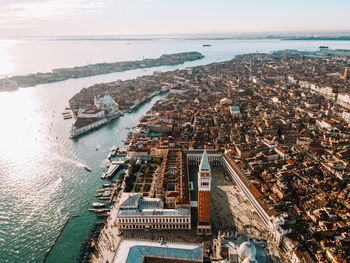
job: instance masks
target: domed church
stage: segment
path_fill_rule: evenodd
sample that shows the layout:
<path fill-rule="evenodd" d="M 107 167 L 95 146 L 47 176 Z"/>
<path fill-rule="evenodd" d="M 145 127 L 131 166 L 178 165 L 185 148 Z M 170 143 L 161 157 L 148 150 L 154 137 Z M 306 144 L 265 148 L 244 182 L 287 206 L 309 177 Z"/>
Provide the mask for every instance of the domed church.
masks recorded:
<path fill-rule="evenodd" d="M 250 239 L 244 234 L 239 236 L 227 234 L 221 234 L 219 231 L 218 238 L 213 240 L 213 257 L 217 262 L 244 263 L 268 263 L 273 262 L 266 241 L 253 239 L 255 240 Z"/>
<path fill-rule="evenodd" d="M 103 97 L 100 97 L 100 95 L 94 97 L 94 105 L 95 105 L 97 109 L 101 109 L 105 110 L 107 116 L 109 115 L 113 115 L 115 112 L 119 110 L 119 106 L 118 105 L 108 93 L 107 90 L 105 94 Z"/>
<path fill-rule="evenodd" d="M 259 263 L 256 259 L 256 248 L 253 243 L 249 240 L 245 242 L 244 242 L 239 246 L 238 253 L 239 258 L 241 259 L 243 263 L 248 263 L 250 262 L 255 263 Z"/>

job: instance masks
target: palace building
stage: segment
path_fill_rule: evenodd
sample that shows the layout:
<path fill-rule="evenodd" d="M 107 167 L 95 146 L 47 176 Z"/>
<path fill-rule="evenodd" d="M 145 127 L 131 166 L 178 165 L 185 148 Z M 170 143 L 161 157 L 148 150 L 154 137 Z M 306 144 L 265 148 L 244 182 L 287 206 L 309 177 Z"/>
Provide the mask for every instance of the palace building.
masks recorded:
<path fill-rule="evenodd" d="M 152 198 L 144 197 L 139 193 L 123 193 L 120 199 L 117 220 L 117 225 L 120 230 L 131 229 L 191 229 L 191 216 L 189 208 L 171 208 L 169 209 L 165 208 L 162 200 L 158 198 Z"/>

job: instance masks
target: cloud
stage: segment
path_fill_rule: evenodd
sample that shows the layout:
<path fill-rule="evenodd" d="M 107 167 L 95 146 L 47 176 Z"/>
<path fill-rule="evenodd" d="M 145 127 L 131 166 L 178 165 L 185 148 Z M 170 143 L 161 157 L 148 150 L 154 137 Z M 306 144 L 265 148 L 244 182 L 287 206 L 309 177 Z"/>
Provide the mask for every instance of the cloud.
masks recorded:
<path fill-rule="evenodd" d="M 85 14 L 94 13 L 100 13 L 106 11 L 112 0 L 1 0 L 0 11 L 0 26 L 10 25 L 27 26 L 23 23 L 27 22 L 32 23 L 45 20 L 55 20 L 60 19 L 75 18 Z"/>

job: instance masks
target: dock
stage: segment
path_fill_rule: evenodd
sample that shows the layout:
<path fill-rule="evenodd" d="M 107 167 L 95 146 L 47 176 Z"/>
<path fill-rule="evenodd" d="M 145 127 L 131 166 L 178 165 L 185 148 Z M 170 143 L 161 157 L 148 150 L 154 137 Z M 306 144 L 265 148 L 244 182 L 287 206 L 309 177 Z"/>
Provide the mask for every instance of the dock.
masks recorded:
<path fill-rule="evenodd" d="M 119 168 L 120 167 L 124 164 L 124 161 L 112 161 L 112 162 L 109 167 L 106 173 L 106 178 L 109 179 L 113 177 L 113 176 Z"/>
<path fill-rule="evenodd" d="M 88 211 L 98 213 L 109 212 L 110 210 L 110 208 L 105 208 L 99 209 L 91 208 L 93 209 L 88 209 Z"/>
<path fill-rule="evenodd" d="M 57 241 L 63 232 L 64 230 L 71 218 L 80 216 L 78 215 L 71 215 L 73 216 L 69 216 L 58 234 L 55 238 L 52 244 L 45 254 L 41 262 L 42 263 L 44 263 L 46 260 L 48 256 L 54 247 Z"/>
<path fill-rule="evenodd" d="M 98 200 L 108 200 L 111 198 L 108 196 L 100 196 L 102 197 L 97 197 Z"/>
<path fill-rule="evenodd" d="M 111 214 L 108 213 L 106 214 L 97 214 L 98 217 L 107 217 Z"/>

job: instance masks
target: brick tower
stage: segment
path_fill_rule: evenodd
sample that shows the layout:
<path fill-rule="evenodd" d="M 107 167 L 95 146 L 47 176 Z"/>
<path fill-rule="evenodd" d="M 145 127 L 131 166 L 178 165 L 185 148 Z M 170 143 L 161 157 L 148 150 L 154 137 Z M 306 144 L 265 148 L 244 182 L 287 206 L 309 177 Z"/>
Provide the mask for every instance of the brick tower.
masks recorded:
<path fill-rule="evenodd" d="M 198 174 L 198 211 L 197 234 L 200 235 L 211 235 L 210 212 L 210 203 L 211 181 L 211 172 L 207 154 L 205 149 L 200 163 Z"/>

